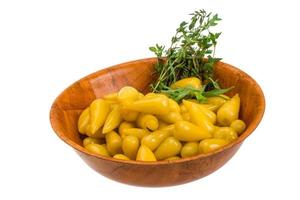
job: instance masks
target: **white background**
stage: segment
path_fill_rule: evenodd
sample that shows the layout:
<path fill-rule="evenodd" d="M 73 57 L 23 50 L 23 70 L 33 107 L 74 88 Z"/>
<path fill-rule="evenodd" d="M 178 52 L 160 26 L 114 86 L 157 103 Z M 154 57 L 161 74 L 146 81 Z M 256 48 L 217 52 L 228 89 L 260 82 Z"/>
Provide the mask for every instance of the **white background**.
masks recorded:
<path fill-rule="evenodd" d="M 278 199 L 299 199 L 300 172 L 299 156 L 300 150 L 299 111 L 299 54 L 300 36 L 299 25 L 300 13 L 296 0 L 274 1 L 206 0 L 140 1 L 99 1 L 32 0 L 22 1 L 10 0 L 4 1 L 0 0 L 0 132 L 1 136 L 0 149 L 0 199 L 127 199 L 182 199 L 186 198 L 207 199 L 255 199 L 259 198 Z M 117 183 L 101 176 L 88 167 L 71 148 L 64 143 L 55 135 L 50 126 L 49 119 L 50 106 L 57 95 L 66 87 L 83 76 L 105 67 L 130 60 L 151 57 L 152 53 L 148 51 L 148 47 L 156 43 L 168 44 L 177 27 L 182 20 L 188 19 L 188 14 L 201 8 L 218 13 L 223 20 L 218 28 L 223 32 L 216 52 L 223 60 L 240 68 L 256 79 L 265 93 L 267 106 L 263 121 L 254 133 L 244 143 L 240 150 L 224 167 L 207 177 L 185 185 L 165 188 L 140 188 Z"/>

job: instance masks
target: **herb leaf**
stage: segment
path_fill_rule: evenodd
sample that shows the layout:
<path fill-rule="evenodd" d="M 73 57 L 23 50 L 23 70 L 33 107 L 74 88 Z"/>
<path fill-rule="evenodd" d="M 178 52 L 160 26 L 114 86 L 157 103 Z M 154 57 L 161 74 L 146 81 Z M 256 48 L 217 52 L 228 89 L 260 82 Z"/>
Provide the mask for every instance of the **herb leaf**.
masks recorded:
<path fill-rule="evenodd" d="M 188 87 L 182 88 L 173 89 L 167 86 L 164 86 L 164 89 L 160 92 L 166 94 L 171 98 L 178 102 L 179 102 L 183 99 L 187 99 L 196 98 L 199 102 L 204 103 L 207 99 L 207 97 L 217 96 L 225 93 L 231 90 L 233 87 L 222 89 L 219 87 L 215 87 L 214 89 L 207 91 L 206 90 L 207 86 L 208 88 L 208 83 L 206 86 L 205 84 L 202 88 L 198 89 L 192 87 Z M 214 85 L 218 86 L 218 83 L 214 81 L 213 82 Z"/>

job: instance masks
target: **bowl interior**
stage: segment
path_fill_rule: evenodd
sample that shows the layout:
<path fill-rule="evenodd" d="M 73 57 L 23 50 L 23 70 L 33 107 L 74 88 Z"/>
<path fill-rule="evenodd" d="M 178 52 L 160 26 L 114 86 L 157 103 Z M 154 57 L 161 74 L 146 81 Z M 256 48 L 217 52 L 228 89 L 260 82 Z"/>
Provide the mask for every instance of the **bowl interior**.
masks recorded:
<path fill-rule="evenodd" d="M 107 94 L 117 91 L 124 86 L 128 85 L 136 88 L 143 93 L 149 91 L 149 85 L 153 79 L 153 68 L 156 62 L 156 58 L 150 58 L 121 64 L 94 73 L 76 82 L 62 92 L 57 98 L 53 104 L 51 109 L 50 116 L 51 123 L 54 130 L 60 138 L 78 150 L 86 152 L 82 146 L 82 139 L 77 130 L 77 123 L 79 115 L 83 109 L 89 105 L 95 98 L 99 98 Z M 238 69 L 232 66 L 222 62 L 216 63 L 215 71 L 215 75 L 222 87 L 235 87 L 228 93 L 229 97 L 236 93 L 239 93 L 241 100 L 240 118 L 247 124 L 247 129 L 238 139 L 237 143 L 243 141 L 257 126 L 263 116 L 265 103 L 263 93 L 258 85 L 250 76 Z"/>

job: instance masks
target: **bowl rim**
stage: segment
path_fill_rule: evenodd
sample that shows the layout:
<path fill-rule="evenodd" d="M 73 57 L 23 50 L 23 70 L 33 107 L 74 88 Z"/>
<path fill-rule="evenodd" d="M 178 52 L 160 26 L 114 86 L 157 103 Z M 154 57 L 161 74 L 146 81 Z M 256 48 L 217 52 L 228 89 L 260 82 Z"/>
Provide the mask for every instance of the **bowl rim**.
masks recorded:
<path fill-rule="evenodd" d="M 127 65 L 142 61 L 147 62 L 152 61 L 158 59 L 155 57 L 151 57 L 149 58 L 139 59 L 121 63 L 99 70 L 87 75 L 71 84 L 66 88 L 57 96 L 52 104 L 50 111 L 50 120 L 51 126 L 53 130 L 59 138 L 74 149 L 88 156 L 96 157 L 96 158 L 108 161 L 113 162 L 133 165 L 131 164 L 144 165 L 167 165 L 177 163 L 182 163 L 197 160 L 203 158 L 209 157 L 213 155 L 218 154 L 231 148 L 234 146 L 240 145 L 258 126 L 262 119 L 265 111 L 265 99 L 264 94 L 259 84 L 249 75 L 245 72 L 238 68 L 227 63 L 219 61 L 219 63 L 238 71 L 253 82 L 256 86 L 261 96 L 262 105 L 254 120 L 251 124 L 253 126 L 247 126 L 246 130 L 238 137 L 238 139 L 218 149 L 208 153 L 204 153 L 194 156 L 185 158 L 181 158 L 177 160 L 148 161 L 124 160 L 118 159 L 111 157 L 107 157 L 92 153 L 87 150 L 82 146 L 74 142 L 55 129 L 54 123 L 55 119 L 54 108 L 59 105 L 56 104 L 57 101 L 65 91 L 75 83 L 93 76 L 99 75 L 98 73 L 113 69 L 116 67 L 120 68 L 127 67 Z"/>

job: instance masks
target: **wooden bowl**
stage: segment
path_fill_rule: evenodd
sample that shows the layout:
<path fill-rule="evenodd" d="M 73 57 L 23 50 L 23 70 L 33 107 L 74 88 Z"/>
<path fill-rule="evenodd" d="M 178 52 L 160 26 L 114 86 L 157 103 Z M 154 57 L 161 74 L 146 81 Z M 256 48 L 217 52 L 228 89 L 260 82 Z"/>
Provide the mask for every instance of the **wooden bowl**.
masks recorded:
<path fill-rule="evenodd" d="M 66 89 L 57 97 L 52 106 L 50 113 L 50 119 L 52 127 L 58 136 L 66 143 L 72 147 L 89 166 L 101 174 L 113 180 L 128 184 L 139 186 L 168 186 L 186 183 L 203 177 L 213 172 L 225 164 L 237 151 L 243 142 L 256 128 L 263 117 L 265 106 L 265 102 L 263 92 L 257 83 L 248 75 L 242 71 L 228 64 L 221 62 L 217 63 L 215 69 L 215 75 L 222 87 L 236 86 L 228 94 L 240 93 L 241 103 L 240 118 L 246 122 L 247 128 L 245 132 L 235 141 L 220 149 L 210 153 L 198 155 L 193 157 L 172 161 L 149 162 L 116 160 L 91 153 L 82 147 L 82 139 L 77 130 L 77 121 L 80 113 L 85 108 L 96 98 L 100 98 L 106 94 L 114 92 L 127 85 L 132 86 L 143 92 L 149 91 L 149 85 L 152 81 L 153 68 L 156 62 L 156 58 L 149 58 L 121 64 L 99 71 L 87 76 L 76 82 Z"/>

